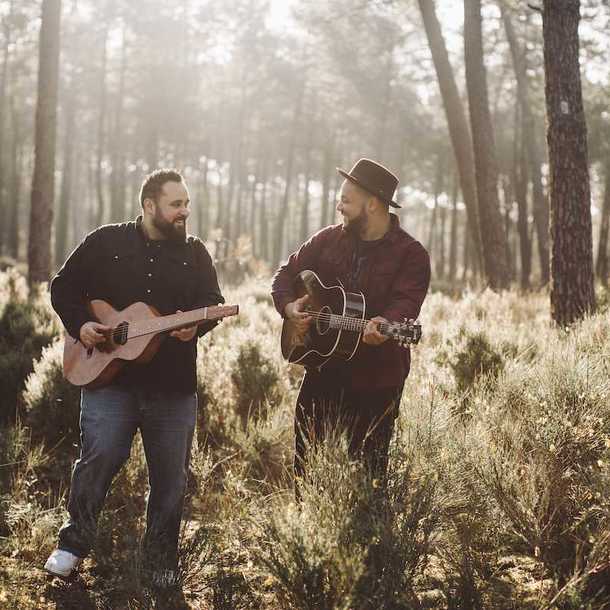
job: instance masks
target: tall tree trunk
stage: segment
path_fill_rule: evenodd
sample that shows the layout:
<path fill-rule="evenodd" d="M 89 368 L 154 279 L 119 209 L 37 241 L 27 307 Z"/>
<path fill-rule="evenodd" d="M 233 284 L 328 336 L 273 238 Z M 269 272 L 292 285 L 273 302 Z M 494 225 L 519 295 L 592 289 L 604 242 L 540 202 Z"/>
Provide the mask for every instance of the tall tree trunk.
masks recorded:
<path fill-rule="evenodd" d="M 260 242 L 259 257 L 264 260 L 269 260 L 268 228 L 267 207 L 267 203 L 268 181 L 266 171 L 263 175 L 262 192 L 259 207 Z"/>
<path fill-rule="evenodd" d="M 451 202 L 452 200 L 452 207 L 450 231 L 449 269 L 449 277 L 452 287 L 456 285 L 455 284 L 457 273 L 457 237 L 458 215 L 458 198 L 459 180 L 457 175 L 454 171 L 453 179 L 452 192 Z"/>
<path fill-rule="evenodd" d="M 520 264 L 520 285 L 523 290 L 528 290 L 530 286 L 531 264 L 531 245 L 528 228 L 528 210 L 527 199 L 528 177 L 528 168 L 525 141 L 525 130 L 527 126 L 523 118 L 521 106 L 517 104 L 515 108 L 515 130 L 512 178 L 518 211 L 518 218 L 517 222 L 519 238 Z"/>
<path fill-rule="evenodd" d="M 507 243 L 500 210 L 497 185 L 498 173 L 493 132 L 489 107 L 486 74 L 483 56 L 481 10 L 481 0 L 464 0 L 464 45 L 466 76 L 472 132 L 480 228 L 484 258 L 484 267 L 487 280 L 492 289 L 499 290 L 508 288 L 510 281 L 510 275 L 507 258 Z"/>
<path fill-rule="evenodd" d="M 49 280 L 51 256 L 51 232 L 53 224 L 54 179 L 57 103 L 58 89 L 60 40 L 61 0 L 43 0 L 39 48 L 38 90 L 36 114 L 35 139 L 35 160 L 32 185 L 28 248 L 28 280 L 31 285 Z"/>
<path fill-rule="evenodd" d="M 98 91 L 100 103 L 98 118 L 96 161 L 95 186 L 96 186 L 97 204 L 96 225 L 100 225 L 105 221 L 106 211 L 103 183 L 103 171 L 102 167 L 105 145 L 105 130 L 107 98 L 106 88 L 107 58 L 107 41 L 109 28 L 106 22 L 102 34 L 102 52 Z"/>
<path fill-rule="evenodd" d="M 595 309 L 590 198 L 586 125 L 583 107 L 579 62 L 579 47 L 578 28 L 580 17 L 580 0 L 543 0 L 543 28 L 547 122 L 547 141 L 549 153 L 549 172 L 551 215 L 551 316 L 560 325 L 570 324 Z"/>
<path fill-rule="evenodd" d="M 68 226 L 72 189 L 73 175 L 75 119 L 76 115 L 74 84 L 69 84 L 66 92 L 65 121 L 63 152 L 64 157 L 55 233 L 55 265 L 58 266 L 64 259 L 68 250 L 67 242 L 68 232 Z"/>
<path fill-rule="evenodd" d="M 198 235 L 203 240 L 207 239 L 210 228 L 210 197 L 208 185 L 208 171 L 209 159 L 206 155 L 201 172 L 201 176 L 199 184 L 199 195 L 197 203 Z"/>
<path fill-rule="evenodd" d="M 4 42 L 2 52 L 2 61 L 0 69 L 0 134 L 5 134 L 5 113 L 6 109 L 8 69 L 11 44 L 11 31 L 10 24 L 13 12 L 14 0 L 10 0 L 8 10 L 3 29 Z M 0 217 L 6 218 L 9 207 L 9 201 L 5 187 L 5 168 L 4 139 L 0 136 Z M 4 244 L 11 239 L 10 235 L 6 235 L 5 232 L 8 228 L 7 224 L 3 223 L 4 227 L 0 231 L 0 253 L 4 248 Z"/>
<path fill-rule="evenodd" d="M 13 95 L 11 96 L 10 103 L 10 107 L 12 122 L 11 168 L 7 227 L 8 231 L 8 252 L 16 261 L 19 257 L 19 249 L 20 241 L 19 237 L 20 225 L 19 213 L 20 213 L 23 155 L 23 147 L 21 129 L 21 118 Z"/>
<path fill-rule="evenodd" d="M 536 138 L 537 124 L 530 105 L 525 48 L 520 50 L 509 13 L 501 1 L 500 5 L 504 26 L 511 53 L 517 84 L 517 92 L 524 125 L 522 138 L 526 146 L 529 163 L 533 193 L 533 213 L 537 239 L 539 260 L 541 269 L 541 281 L 544 286 L 548 283 L 550 271 L 549 254 L 549 210 L 548 201 L 543 190 L 541 170 L 542 158 Z"/>
<path fill-rule="evenodd" d="M 282 254 L 286 221 L 288 214 L 289 197 L 293 178 L 293 170 L 296 147 L 296 142 L 298 131 L 298 126 L 300 122 L 305 88 L 305 83 L 303 82 L 296 95 L 293 117 L 286 158 L 285 187 L 279 210 L 275 229 L 272 267 L 277 268 L 281 258 Z"/>
<path fill-rule="evenodd" d="M 468 224 L 470 235 L 474 243 L 474 248 L 477 259 L 482 260 L 482 252 L 474 163 L 474 159 L 470 131 L 451 65 L 439 22 L 436 14 L 433 0 L 418 0 L 443 102 L 450 136 L 460 180 L 460 185 L 469 220 Z"/>
<path fill-rule="evenodd" d="M 610 228 L 610 152 L 607 158 L 605 168 L 605 182 L 604 199 L 601 217 L 596 272 L 599 279 L 603 285 L 607 286 L 609 277 L 608 250 L 608 244 Z"/>
<path fill-rule="evenodd" d="M 322 192 L 320 206 L 321 210 L 320 217 L 320 228 L 327 226 L 332 221 L 332 210 L 333 204 L 330 199 L 330 191 L 331 175 L 334 170 L 332 163 L 334 156 L 334 142 L 333 137 L 331 134 L 327 139 L 324 147 L 322 175 Z"/>
<path fill-rule="evenodd" d="M 112 222 L 119 222 L 125 220 L 126 214 L 125 198 L 126 194 L 126 171 L 125 142 L 123 121 L 125 90 L 125 79 L 127 64 L 127 48 L 125 28 L 123 28 L 121 51 L 121 60 L 119 78 L 119 83 L 114 111 L 114 133 L 110 153 L 112 161 L 110 199 L 110 216 Z"/>

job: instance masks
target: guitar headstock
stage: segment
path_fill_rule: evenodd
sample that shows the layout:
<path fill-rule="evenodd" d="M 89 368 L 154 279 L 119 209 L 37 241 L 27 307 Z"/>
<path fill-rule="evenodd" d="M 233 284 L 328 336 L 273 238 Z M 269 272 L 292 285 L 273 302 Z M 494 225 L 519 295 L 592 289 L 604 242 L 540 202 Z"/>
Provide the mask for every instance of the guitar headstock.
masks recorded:
<path fill-rule="evenodd" d="M 422 335 L 422 327 L 418 320 L 406 319 L 401 323 L 390 323 L 387 330 L 386 334 L 397 342 L 400 346 L 405 347 L 419 343 Z"/>

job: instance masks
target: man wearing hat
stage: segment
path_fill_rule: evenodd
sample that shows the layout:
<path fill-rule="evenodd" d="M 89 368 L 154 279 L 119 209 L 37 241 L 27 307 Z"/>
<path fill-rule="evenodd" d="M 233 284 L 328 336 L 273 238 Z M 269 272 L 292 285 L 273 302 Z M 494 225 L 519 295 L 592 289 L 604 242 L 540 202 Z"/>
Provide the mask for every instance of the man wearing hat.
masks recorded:
<path fill-rule="evenodd" d="M 401 208 L 393 199 L 398 183 L 397 177 L 382 165 L 369 159 L 360 159 L 349 172 L 336 168 L 344 178 L 336 208 L 343 222 L 319 230 L 279 267 L 272 281 L 272 295 L 276 309 L 282 316 L 295 322 L 300 331 L 305 332 L 312 320 L 306 311 L 307 296 L 296 299 L 294 284 L 297 275 L 307 269 L 314 271 L 326 286 L 342 285 L 348 292 L 362 292 L 366 300 L 366 317 L 371 320 L 364 330 L 361 343 L 354 357 L 350 361 L 331 360 L 320 369 L 306 368 L 297 400 L 295 416 L 295 473 L 298 478 L 306 475 L 306 451 L 313 443 L 323 440 L 330 430 L 338 428 L 348 433 L 350 454 L 366 462 L 374 477 L 383 478 L 386 472 L 388 451 L 404 383 L 410 369 L 410 352 L 377 331 L 381 322 L 401 322 L 418 316 L 430 282 L 430 263 L 428 253 L 420 243 L 400 227 L 398 216 L 390 212 L 390 207 Z"/>

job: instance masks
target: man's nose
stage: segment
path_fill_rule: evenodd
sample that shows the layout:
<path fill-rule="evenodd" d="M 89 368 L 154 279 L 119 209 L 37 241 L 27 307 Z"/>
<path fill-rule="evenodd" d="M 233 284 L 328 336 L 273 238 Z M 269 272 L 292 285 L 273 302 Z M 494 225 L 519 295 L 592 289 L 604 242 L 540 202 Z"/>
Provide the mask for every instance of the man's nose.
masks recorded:
<path fill-rule="evenodd" d="M 343 206 L 341 201 L 338 201 L 336 205 L 336 209 L 338 212 L 342 212 Z"/>

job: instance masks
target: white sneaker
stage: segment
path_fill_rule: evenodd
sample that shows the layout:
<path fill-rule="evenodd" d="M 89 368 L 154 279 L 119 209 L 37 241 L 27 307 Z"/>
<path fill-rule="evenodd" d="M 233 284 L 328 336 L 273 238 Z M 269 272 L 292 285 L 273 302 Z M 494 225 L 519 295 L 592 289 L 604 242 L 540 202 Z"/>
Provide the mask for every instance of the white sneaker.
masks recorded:
<path fill-rule="evenodd" d="M 82 561 L 80 557 L 76 556 L 69 552 L 61 549 L 56 549 L 49 557 L 44 565 L 44 569 L 51 574 L 65 578 L 69 577 Z"/>
<path fill-rule="evenodd" d="M 178 581 L 178 575 L 175 570 L 167 569 L 161 569 L 159 570 L 155 570 L 152 574 L 151 581 L 153 585 L 158 588 L 163 589 L 171 588 L 177 585 Z"/>

